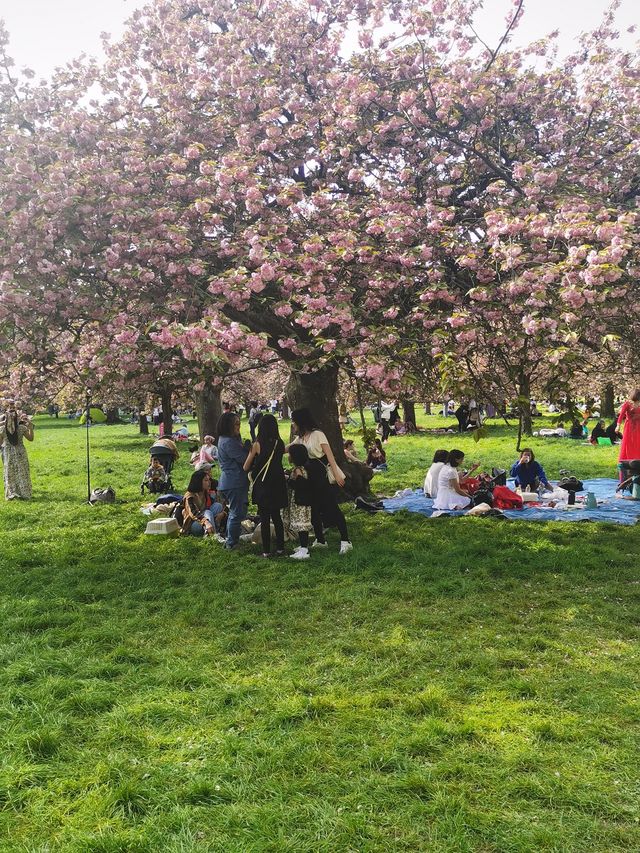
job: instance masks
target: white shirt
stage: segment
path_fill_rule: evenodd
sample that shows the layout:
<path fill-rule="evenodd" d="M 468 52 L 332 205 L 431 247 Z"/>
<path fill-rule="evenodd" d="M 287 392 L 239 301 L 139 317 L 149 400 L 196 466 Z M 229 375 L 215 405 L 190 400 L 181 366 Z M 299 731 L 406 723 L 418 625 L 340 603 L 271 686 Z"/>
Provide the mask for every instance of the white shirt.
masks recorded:
<path fill-rule="evenodd" d="M 440 472 L 446 463 L 443 462 L 434 462 L 428 470 L 425 480 L 423 489 L 425 496 L 435 499 L 437 497 L 438 487 L 438 480 Z"/>
<path fill-rule="evenodd" d="M 298 436 L 294 443 L 300 443 L 306 446 L 310 459 L 322 459 L 326 456 L 322 446 L 323 444 L 328 446 L 329 442 L 324 432 L 318 429 L 314 429 L 309 433 L 302 437 Z M 344 476 L 344 472 L 336 465 L 341 475 Z"/>
<path fill-rule="evenodd" d="M 314 429 L 309 433 L 302 437 L 298 436 L 295 441 L 304 445 L 307 449 L 310 458 L 315 459 L 320 459 L 325 456 L 324 450 L 322 448 L 322 444 L 329 445 L 328 440 L 324 432 L 318 429 Z"/>
<path fill-rule="evenodd" d="M 385 403 L 382 403 L 381 408 L 381 413 L 380 418 L 386 420 L 390 420 L 391 414 L 395 407 L 394 403 L 389 404 Z"/>
<path fill-rule="evenodd" d="M 438 477 L 437 496 L 434 502 L 434 510 L 458 510 L 467 507 L 471 502 L 471 498 L 458 494 L 455 489 L 455 486 L 459 485 L 459 476 L 458 469 L 447 463 L 443 465 Z"/>

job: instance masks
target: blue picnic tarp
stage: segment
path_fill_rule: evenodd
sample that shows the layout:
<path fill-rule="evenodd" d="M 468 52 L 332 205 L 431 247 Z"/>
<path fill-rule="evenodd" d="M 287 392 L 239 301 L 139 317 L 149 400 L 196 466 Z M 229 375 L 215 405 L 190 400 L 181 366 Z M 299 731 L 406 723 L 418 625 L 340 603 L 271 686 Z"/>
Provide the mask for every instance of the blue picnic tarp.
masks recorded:
<path fill-rule="evenodd" d="M 626 500 L 616 494 L 616 488 L 619 483 L 618 479 L 597 479 L 583 480 L 584 490 L 578 494 L 576 506 L 568 508 L 537 506 L 526 506 L 521 510 L 502 510 L 507 517 L 530 521 L 593 521 L 632 525 L 640 520 L 640 501 Z M 424 496 L 422 489 L 417 489 L 408 494 L 383 500 L 384 510 L 391 513 L 404 510 L 430 517 L 433 512 L 433 500 Z M 593 492 L 598 500 L 598 509 L 585 509 L 579 501 L 580 495 L 585 495 L 589 491 Z M 448 513 L 456 516 L 466 514 L 462 511 Z M 512 479 L 508 483 L 510 488 L 514 489 L 514 483 Z"/>

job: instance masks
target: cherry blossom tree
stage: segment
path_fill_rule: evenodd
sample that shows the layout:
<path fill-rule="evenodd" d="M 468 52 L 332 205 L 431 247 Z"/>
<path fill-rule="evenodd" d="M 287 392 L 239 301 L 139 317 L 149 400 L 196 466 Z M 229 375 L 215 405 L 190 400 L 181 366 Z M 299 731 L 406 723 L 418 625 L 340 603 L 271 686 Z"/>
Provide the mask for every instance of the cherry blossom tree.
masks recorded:
<path fill-rule="evenodd" d="M 76 71 L 79 88 L 60 78 L 46 94 L 29 95 L 29 131 L 14 116 L 3 236 L 3 301 L 6 311 L 35 311 L 43 299 L 55 323 L 70 329 L 90 318 L 112 336 L 114 320 L 124 312 L 135 333 L 176 343 L 195 360 L 210 350 L 266 358 L 275 351 L 289 367 L 288 399 L 312 408 L 338 451 L 337 368 L 345 360 L 357 365 L 363 379 L 394 392 L 412 371 L 416 376 L 435 363 L 448 382 L 485 376 L 517 400 L 527 397 L 543 363 L 555 383 L 570 375 L 579 352 L 599 353 L 608 334 L 623 337 L 637 320 L 637 59 L 614 48 L 612 12 L 568 60 L 554 59 L 552 38 L 516 51 L 508 42 L 523 12 L 523 2 L 512 3 L 499 44 L 485 46 L 472 29 L 477 2 L 312 2 L 158 2 L 135 14 L 125 40 L 111 48 L 105 69 Z M 101 97 L 86 105 L 77 90 L 98 80 Z M 349 57 L 340 52 L 347 32 L 354 33 L 359 46 Z"/>

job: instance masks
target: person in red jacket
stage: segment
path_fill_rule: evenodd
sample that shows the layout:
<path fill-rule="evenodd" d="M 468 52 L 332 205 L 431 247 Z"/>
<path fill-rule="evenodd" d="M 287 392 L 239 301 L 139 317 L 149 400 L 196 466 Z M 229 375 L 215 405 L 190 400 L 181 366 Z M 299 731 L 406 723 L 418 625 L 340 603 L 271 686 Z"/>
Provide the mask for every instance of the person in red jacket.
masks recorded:
<path fill-rule="evenodd" d="M 637 388 L 623 405 L 620 411 L 617 423 L 618 429 L 624 425 L 623 430 L 623 435 L 619 455 L 619 462 L 631 461 L 640 459 L 640 388 Z"/>

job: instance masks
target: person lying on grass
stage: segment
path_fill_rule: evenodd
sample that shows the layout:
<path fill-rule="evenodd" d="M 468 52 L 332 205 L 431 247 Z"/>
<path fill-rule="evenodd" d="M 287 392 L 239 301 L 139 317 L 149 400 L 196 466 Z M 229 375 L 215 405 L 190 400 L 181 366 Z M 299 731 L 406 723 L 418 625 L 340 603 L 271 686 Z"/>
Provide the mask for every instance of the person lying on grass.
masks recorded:
<path fill-rule="evenodd" d="M 537 491 L 541 484 L 548 489 L 552 488 L 547 478 L 543 468 L 535 459 L 534 454 L 531 448 L 524 448 L 518 460 L 512 464 L 510 475 L 515 478 L 515 485 L 524 490 L 528 487 L 533 491 Z"/>

